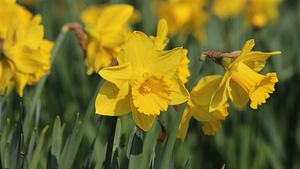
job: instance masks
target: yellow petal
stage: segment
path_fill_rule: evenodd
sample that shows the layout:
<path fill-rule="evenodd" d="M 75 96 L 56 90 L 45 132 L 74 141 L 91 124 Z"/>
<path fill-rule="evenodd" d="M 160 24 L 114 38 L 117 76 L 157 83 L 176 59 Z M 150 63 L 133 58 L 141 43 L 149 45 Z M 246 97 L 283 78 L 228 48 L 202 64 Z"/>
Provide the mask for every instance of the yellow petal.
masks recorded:
<path fill-rule="evenodd" d="M 234 81 L 232 81 L 234 80 L 230 81 L 230 85 L 231 91 L 229 96 L 233 103 L 237 108 L 243 108 L 247 103 L 249 99 L 247 92 L 238 84 Z"/>
<path fill-rule="evenodd" d="M 1 71 L 0 78 L 0 95 L 4 95 L 8 94 L 9 91 L 7 91 L 13 87 L 13 80 L 12 80 L 14 73 L 13 65 L 12 64 L 8 62 L 0 61 L 0 73 Z"/>
<path fill-rule="evenodd" d="M 212 111 L 217 110 L 220 106 L 225 104 L 227 102 L 228 98 L 228 92 L 230 92 L 229 83 L 231 77 L 230 76 L 228 72 L 226 72 L 218 88 L 214 94 L 213 95 L 211 101 L 209 110 Z"/>
<path fill-rule="evenodd" d="M 260 52 L 252 51 L 254 52 L 250 52 L 242 61 L 244 63 L 249 67 L 255 71 L 258 72 L 262 70 L 266 62 L 266 61 L 269 57 L 273 55 L 278 55 L 282 53 L 280 51 L 270 52 L 264 53 L 266 52 Z"/>
<path fill-rule="evenodd" d="M 186 102 L 189 98 L 189 94 L 188 90 L 187 90 L 182 82 L 177 78 L 172 78 L 171 80 L 171 84 L 170 88 L 171 92 L 171 100 L 170 105 L 175 105 L 180 104 Z"/>
<path fill-rule="evenodd" d="M 85 24 L 88 33 L 91 37 L 95 38 L 100 42 L 102 47 L 109 48 L 113 48 L 118 47 L 123 44 L 127 37 L 129 30 L 127 23 L 128 23 L 132 15 L 134 10 L 131 5 L 121 4 L 113 4 L 115 5 L 110 5 L 92 6 L 87 9 L 81 13 L 81 18 Z"/>
<path fill-rule="evenodd" d="M 157 49 L 162 50 L 164 49 L 167 44 L 169 40 L 167 37 L 168 33 L 168 25 L 166 20 L 164 19 L 160 19 L 158 24 L 157 29 L 156 37 L 154 37 L 154 43 Z"/>
<path fill-rule="evenodd" d="M 88 66 L 88 74 L 92 74 L 93 72 L 97 72 L 102 68 L 110 65 L 114 57 L 114 53 L 112 52 L 110 52 L 101 46 L 100 42 L 93 38 L 90 38 L 88 43 L 87 50 L 86 62 Z"/>
<path fill-rule="evenodd" d="M 115 85 L 111 83 L 106 81 L 101 88 L 97 96 L 95 104 L 97 114 L 108 116 L 120 116 L 128 113 L 131 111 L 129 99 L 129 85 L 125 85 L 120 89 L 118 89 Z"/>
<path fill-rule="evenodd" d="M 190 75 L 189 67 L 189 63 L 190 61 L 187 55 L 188 51 L 189 50 L 184 49 L 183 52 L 182 57 L 181 55 L 180 65 L 177 71 L 178 75 L 178 76 L 180 79 L 184 84 L 188 82 L 188 79 Z"/>
<path fill-rule="evenodd" d="M 189 122 L 192 116 L 190 112 L 189 106 L 187 105 L 184 111 L 183 117 L 182 117 L 178 131 L 177 137 L 181 139 L 180 140 L 183 142 L 184 141 L 188 130 Z"/>
<path fill-rule="evenodd" d="M 130 18 L 133 13 L 134 9 L 131 5 L 124 4 L 121 4 L 117 5 L 112 5 L 108 6 L 104 9 L 103 10 L 98 18 L 98 20 L 97 27 L 102 29 L 101 32 L 108 32 L 111 30 L 122 28 Z"/>
<path fill-rule="evenodd" d="M 191 109 L 191 113 L 192 113 L 194 118 L 198 121 L 203 122 L 219 120 L 225 120 L 229 113 L 228 113 L 227 109 L 229 105 L 226 103 L 225 103 L 216 110 L 214 111 L 209 111 L 209 105 L 205 106 L 201 106 L 194 104 L 192 104 Z"/>
<path fill-rule="evenodd" d="M 209 105 L 212 97 L 215 92 L 217 91 L 220 84 L 222 80 L 222 76 L 218 75 L 209 75 L 211 76 L 206 76 L 200 79 L 196 86 L 192 89 L 191 96 L 192 99 L 194 103 L 200 106 L 202 105 L 205 106 Z"/>
<path fill-rule="evenodd" d="M 178 48 L 168 51 L 162 51 L 156 50 L 154 44 L 150 38 L 141 32 L 134 32 L 133 34 L 125 44 L 122 52 L 118 57 L 118 61 L 120 64 L 127 63 L 131 63 L 133 70 L 136 74 L 143 72 L 148 72 L 152 74 L 157 74 L 157 72 L 166 76 L 174 76 L 180 64 L 180 60 L 183 53 L 183 48 Z"/>
<path fill-rule="evenodd" d="M 114 84 L 120 89 L 121 89 L 123 85 L 128 84 L 132 74 L 132 69 L 130 64 L 122 64 L 124 65 L 113 66 L 104 68 L 99 71 L 99 75 L 106 80 Z"/>
<path fill-rule="evenodd" d="M 113 48 L 122 45 L 126 39 L 126 34 L 129 30 L 126 25 L 131 17 L 133 13 L 134 9 L 131 5 L 121 4 L 117 5 L 110 5 L 103 8 L 103 10 L 97 19 L 97 26 L 96 30 L 99 35 L 101 43 L 104 47 L 108 47 Z"/>
<path fill-rule="evenodd" d="M 13 61 L 14 64 L 17 70 L 23 73 L 29 73 L 27 74 L 33 73 L 37 71 L 42 68 L 46 63 L 47 65 L 47 60 L 43 60 L 42 61 L 40 52 L 37 50 L 33 50 L 25 46 L 21 47 L 16 46 L 4 51 L 7 57 L 8 58 Z"/>
<path fill-rule="evenodd" d="M 235 59 L 231 65 L 232 66 L 236 65 L 237 63 L 242 61 L 243 60 L 247 58 L 247 54 L 251 52 L 251 51 L 255 45 L 255 43 L 254 39 L 249 39 L 251 40 L 246 41 L 240 54 L 237 59 Z"/>
<path fill-rule="evenodd" d="M 80 18 L 86 26 L 87 25 L 93 25 L 95 26 L 97 22 L 97 19 L 103 10 L 104 6 L 101 6 L 93 5 L 89 7 L 88 8 L 81 12 L 80 17 Z"/>
<path fill-rule="evenodd" d="M 171 77 L 175 75 L 181 63 L 181 58 L 184 53 L 184 49 L 182 48 L 176 48 L 168 51 L 164 51 L 159 57 L 153 57 L 154 60 L 153 63 L 150 68 L 151 70 L 149 71 L 153 72 L 157 72 L 159 70 L 160 73 L 166 76 L 170 76 Z"/>
<path fill-rule="evenodd" d="M 28 75 L 27 74 L 19 73 L 16 72 L 15 74 L 16 88 L 19 95 L 20 96 L 22 97 L 23 95 L 23 91 L 26 85 L 28 79 Z"/>
<path fill-rule="evenodd" d="M 120 54 L 117 58 L 119 64 L 127 63 L 131 63 L 132 68 L 134 69 L 134 72 L 140 72 L 144 70 L 146 70 L 151 66 L 157 62 L 153 61 L 160 56 L 161 52 L 156 50 L 152 41 L 148 36 L 141 32 L 133 32 L 129 39 L 126 42 L 122 48 L 123 48 L 122 52 Z"/>
<path fill-rule="evenodd" d="M 212 135 L 216 134 L 217 131 L 221 128 L 221 124 L 220 121 L 210 121 L 206 122 L 203 122 L 202 128 L 202 132 L 203 131 L 205 135 Z"/>
<path fill-rule="evenodd" d="M 51 66 L 51 51 L 53 47 L 53 43 L 51 41 L 43 40 L 40 45 L 39 49 L 41 54 L 41 60 L 45 60 L 46 65 L 45 63 L 43 66 L 40 70 L 33 73 L 29 75 L 28 81 L 27 84 L 31 85 L 39 81 L 41 78 L 43 76 L 48 72 Z"/>
<path fill-rule="evenodd" d="M 131 101 L 131 107 L 132 115 L 133 119 L 138 127 L 145 131 L 149 131 L 151 128 L 153 124 L 155 119 L 156 119 L 156 116 L 152 115 L 146 115 L 137 111 L 137 110 L 133 103 Z"/>
<path fill-rule="evenodd" d="M 39 47 L 44 35 L 44 27 L 40 25 L 31 25 L 21 29 L 19 29 L 16 34 L 16 42 L 19 44 L 24 45 L 32 49 L 37 50 L 38 48 Z"/>

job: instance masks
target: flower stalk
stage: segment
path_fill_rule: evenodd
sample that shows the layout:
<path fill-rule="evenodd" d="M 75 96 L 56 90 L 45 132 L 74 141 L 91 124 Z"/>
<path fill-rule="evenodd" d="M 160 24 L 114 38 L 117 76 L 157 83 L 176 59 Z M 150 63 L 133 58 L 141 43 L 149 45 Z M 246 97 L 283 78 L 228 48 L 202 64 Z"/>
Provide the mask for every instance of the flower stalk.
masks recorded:
<path fill-rule="evenodd" d="M 106 169 L 110 169 L 112 165 L 112 161 L 111 161 L 113 153 L 113 149 L 115 134 L 117 121 L 117 117 L 115 116 L 113 117 L 108 117 L 108 121 L 110 130 L 107 142 L 106 156 L 105 161 L 104 168 Z"/>
<path fill-rule="evenodd" d="M 173 151 L 176 140 L 176 138 L 178 131 L 179 127 L 183 114 L 184 108 L 185 110 L 186 103 L 179 105 L 179 109 L 178 112 L 175 111 L 173 106 L 170 109 L 172 114 L 173 113 L 177 113 L 177 114 L 176 118 L 173 125 L 169 136 L 167 141 L 166 146 L 163 152 L 163 156 L 162 163 L 160 168 L 163 169 L 169 168 L 169 166 Z"/>
<path fill-rule="evenodd" d="M 57 57 L 59 51 L 61 47 L 63 42 L 65 39 L 66 35 L 69 30 L 68 27 L 64 26 L 59 34 L 57 39 L 56 39 L 54 48 L 51 55 L 51 65 L 53 65 L 56 57 Z M 48 77 L 50 73 L 49 71 L 48 73 L 44 75 L 44 76 L 37 85 L 35 89 L 32 101 L 30 107 L 30 113 L 32 114 L 34 112 L 37 102 L 37 101 L 41 94 L 43 88 Z"/>

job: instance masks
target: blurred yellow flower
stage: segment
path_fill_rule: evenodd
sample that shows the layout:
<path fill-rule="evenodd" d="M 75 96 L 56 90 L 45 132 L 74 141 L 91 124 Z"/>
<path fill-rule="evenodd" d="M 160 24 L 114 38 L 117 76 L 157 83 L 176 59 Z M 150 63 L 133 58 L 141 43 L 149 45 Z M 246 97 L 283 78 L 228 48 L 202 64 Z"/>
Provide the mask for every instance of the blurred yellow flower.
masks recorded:
<path fill-rule="evenodd" d="M 208 16 L 207 12 L 204 9 L 205 3 L 206 5 L 206 0 L 166 0 L 166 1 L 159 3 L 158 4 L 158 8 L 159 16 L 166 19 L 170 26 L 169 25 L 169 30 L 172 35 L 178 34 L 179 33 L 182 37 L 186 37 L 191 31 L 197 39 L 201 41 L 205 40 L 204 26 Z"/>
<path fill-rule="evenodd" d="M 180 58 L 183 52 L 183 48 L 177 48 L 167 51 L 158 50 L 153 42 L 153 40 L 141 32 L 133 32 L 129 39 L 125 43 L 117 59 L 119 66 L 106 67 L 100 70 L 99 75 L 106 80 L 100 90 L 97 97 L 95 105 L 97 114 L 109 116 L 120 116 L 132 112 L 133 119 L 139 128 L 147 132 L 151 127 L 155 119 L 160 113 L 162 111 L 166 111 L 169 105 L 174 105 L 182 103 L 188 100 L 189 94 L 183 84 L 178 78 L 176 72 L 180 64 Z"/>
<path fill-rule="evenodd" d="M 230 98 L 236 107 L 242 107 L 246 105 L 249 99 L 251 100 L 250 107 L 257 110 L 258 105 L 265 103 L 267 98 L 269 98 L 271 93 L 275 92 L 275 85 L 278 81 L 276 73 L 268 73 L 265 75 L 260 74 L 257 72 L 261 71 L 265 64 L 267 59 L 272 55 L 280 54 L 280 52 L 271 52 L 267 53 L 255 51 L 251 51 L 254 46 L 254 40 L 248 40 L 245 44 L 239 56 L 230 63 L 228 64 L 223 64 L 226 71 L 220 83 L 211 100 L 210 107 L 210 111 L 216 110 L 221 106 L 227 102 L 228 98 Z"/>
<path fill-rule="evenodd" d="M 207 135 L 212 135 L 216 133 L 221 127 L 220 121 L 225 120 L 228 115 L 227 108 L 229 104 L 225 103 L 213 111 L 209 111 L 210 101 L 215 91 L 217 90 L 222 77 L 218 75 L 210 75 L 212 76 L 207 76 L 201 79 L 198 83 L 192 90 L 190 100 L 189 100 L 184 112 L 183 117 L 180 124 L 179 131 L 177 136 L 183 141 L 184 141 L 187 132 L 190 119 L 193 117 L 202 123 L 202 131 Z"/>
<path fill-rule="evenodd" d="M 7 94 L 8 90 L 15 86 L 19 95 L 22 96 L 24 87 L 28 84 L 31 85 L 37 82 L 50 68 L 50 54 L 53 44 L 49 41 L 43 39 L 44 35 L 44 27 L 40 23 L 42 18 L 38 15 L 34 17 L 27 11 L 18 5 L 14 1 L 10 1 L 1 1 L 1 3 L 5 2 L 9 10 L 5 10 L 1 11 L 0 20 L 1 27 L 0 46 L 0 85 L 1 83 L 0 94 L 3 95 Z M 10 18 L 10 20 L 4 19 L 1 18 Z M 20 15 L 20 17 L 16 17 L 15 15 Z"/>
<path fill-rule="evenodd" d="M 0 38 L 4 39 L 3 38 L 7 35 L 6 34 L 8 27 L 9 26 L 12 24 L 17 24 L 21 26 L 27 25 L 32 17 L 32 14 L 24 8 L 21 6 L 17 4 L 15 0 L 0 0 L 0 26 Z"/>
<path fill-rule="evenodd" d="M 214 13 L 215 14 L 219 17 L 223 19 L 226 19 L 233 16 L 239 15 L 243 10 L 247 2 L 247 0 L 214 0 L 212 8 Z"/>
<path fill-rule="evenodd" d="M 165 19 L 160 19 L 157 28 L 157 33 L 156 37 L 151 37 L 153 36 L 149 37 L 153 40 L 154 44 L 158 50 L 163 50 L 166 46 L 169 41 L 168 37 L 167 39 L 168 31 L 168 25 Z M 183 54 L 181 57 L 180 65 L 177 71 L 179 79 L 185 84 L 188 80 L 188 78 L 190 75 L 190 73 L 188 65 L 190 61 L 189 60 L 188 55 L 187 57 L 188 50 L 184 49 Z"/>
<path fill-rule="evenodd" d="M 132 16 L 135 9 L 129 5 L 121 4 L 119 5 L 110 5 L 96 6 L 92 6 L 81 13 L 81 18 L 86 27 L 86 30 L 88 34 L 88 41 L 86 57 L 86 62 L 88 66 L 88 74 L 99 71 L 102 67 L 109 66 L 117 55 L 119 51 L 120 47 L 129 36 L 129 32 L 128 23 Z"/>
<path fill-rule="evenodd" d="M 277 9 L 280 2 L 280 0 L 249 0 L 247 6 L 246 11 L 245 9 L 246 14 L 247 22 L 251 25 L 258 28 L 264 27 L 267 24 L 273 21 L 277 18 L 278 14 L 278 9 Z"/>

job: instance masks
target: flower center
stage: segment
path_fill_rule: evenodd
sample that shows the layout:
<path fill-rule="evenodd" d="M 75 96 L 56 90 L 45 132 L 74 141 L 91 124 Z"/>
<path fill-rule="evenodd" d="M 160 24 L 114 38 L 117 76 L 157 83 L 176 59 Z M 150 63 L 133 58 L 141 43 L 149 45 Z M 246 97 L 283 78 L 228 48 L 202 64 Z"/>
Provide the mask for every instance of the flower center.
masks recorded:
<path fill-rule="evenodd" d="M 138 110 L 140 112 L 149 115 L 159 115 L 161 110 L 162 111 L 166 111 L 167 108 L 170 102 L 171 98 L 170 82 L 165 78 L 162 76 L 148 75 L 150 74 L 146 73 L 134 80 L 132 84 L 132 94 L 133 102 L 135 106 Z"/>
<path fill-rule="evenodd" d="M 139 92 L 144 95 L 150 93 L 152 89 L 151 88 L 149 85 L 149 82 L 145 81 L 141 86 L 139 89 Z"/>

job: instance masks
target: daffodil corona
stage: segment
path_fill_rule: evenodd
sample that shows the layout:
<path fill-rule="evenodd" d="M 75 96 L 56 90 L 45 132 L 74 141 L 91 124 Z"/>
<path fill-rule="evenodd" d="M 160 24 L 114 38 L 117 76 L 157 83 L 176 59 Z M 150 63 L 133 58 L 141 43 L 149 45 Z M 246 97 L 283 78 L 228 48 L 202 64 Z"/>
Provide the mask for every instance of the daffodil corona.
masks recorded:
<path fill-rule="evenodd" d="M 132 112 L 132 116 L 137 126 L 146 131 L 150 129 L 156 117 L 160 115 L 161 112 L 166 111 L 169 105 L 174 105 L 182 103 L 188 100 L 189 94 L 182 82 L 177 75 L 177 71 L 180 65 L 180 59 L 184 52 L 184 48 L 177 48 L 167 51 L 157 50 L 157 47 L 151 38 L 141 32 L 133 32 L 129 39 L 125 42 L 117 59 L 119 65 L 100 69 L 99 74 L 106 80 L 99 92 L 96 101 L 96 113 L 99 114 L 109 116 L 120 116 Z"/>
<path fill-rule="evenodd" d="M 135 9 L 132 6 L 123 4 L 118 5 L 110 5 L 96 6 L 92 6 L 81 13 L 81 18 L 85 25 L 88 36 L 88 40 L 86 58 L 86 62 L 88 66 L 87 74 L 90 74 L 94 72 L 97 72 L 103 67 L 109 66 L 116 57 L 119 51 L 121 45 L 122 45 L 129 35 L 129 30 L 128 23 Z"/>
<path fill-rule="evenodd" d="M 44 27 L 40 23 L 42 18 L 38 15 L 33 17 L 31 13 L 27 11 L 12 0 L 0 0 L 0 4 L 5 3 L 8 7 L 1 9 L 0 16 L 0 49 L 1 53 L 0 60 L 0 85 L 1 83 L 0 91 L 1 95 L 7 94 L 8 90 L 15 86 L 19 95 L 23 96 L 23 90 L 26 84 L 31 85 L 37 82 L 50 68 L 50 54 L 53 44 L 49 41 L 43 39 L 44 35 Z M 19 15 L 21 17 L 16 17 L 15 15 Z"/>

